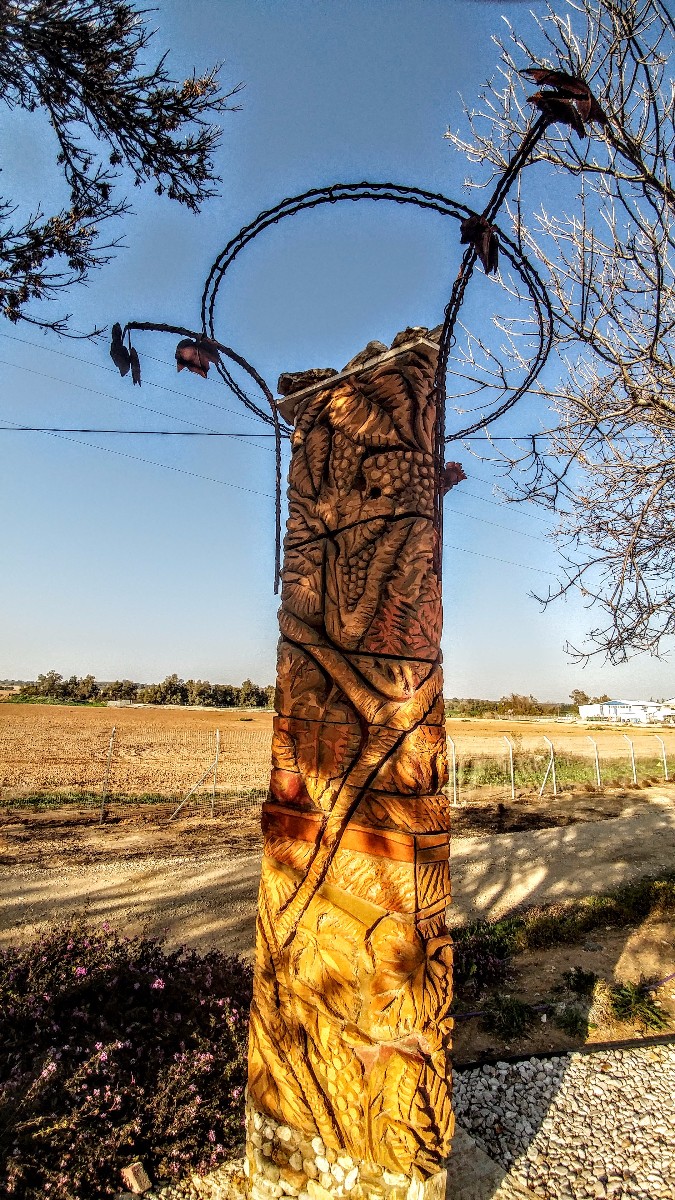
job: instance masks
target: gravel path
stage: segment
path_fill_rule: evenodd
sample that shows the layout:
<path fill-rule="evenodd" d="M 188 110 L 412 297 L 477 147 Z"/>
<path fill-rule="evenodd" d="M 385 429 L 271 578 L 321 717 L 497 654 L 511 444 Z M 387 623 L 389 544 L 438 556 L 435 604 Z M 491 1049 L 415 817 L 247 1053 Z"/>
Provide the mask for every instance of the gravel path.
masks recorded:
<path fill-rule="evenodd" d="M 568 1055 L 513 1064 L 502 1063 L 455 1073 L 454 1104 L 457 1118 L 489 1155 L 508 1170 L 508 1178 L 546 1200 L 583 1200 L 606 1197 L 615 1200 L 673 1200 L 675 1193 L 675 1045 L 663 1045 Z"/>

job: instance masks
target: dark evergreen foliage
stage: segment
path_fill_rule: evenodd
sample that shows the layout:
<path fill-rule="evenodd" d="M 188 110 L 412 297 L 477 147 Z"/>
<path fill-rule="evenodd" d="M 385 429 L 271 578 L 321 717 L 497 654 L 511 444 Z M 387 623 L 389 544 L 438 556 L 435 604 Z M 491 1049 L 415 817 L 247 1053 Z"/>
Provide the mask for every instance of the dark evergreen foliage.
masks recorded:
<path fill-rule="evenodd" d="M 211 156 L 221 134 L 214 117 L 233 106 L 229 101 L 238 89 L 222 94 L 215 69 L 178 83 L 169 75 L 164 54 L 155 67 L 146 67 L 149 42 L 154 35 L 145 22 L 151 10 L 138 10 L 132 4 L 110 0 L 28 0 L 0 4 L 0 85 L 6 106 L 46 113 L 58 143 L 57 163 L 70 189 L 69 206 L 50 216 L 40 211 L 24 217 L 14 199 L 0 199 L 0 310 L 12 322 L 23 320 L 66 333 L 68 318 L 47 319 L 33 311 L 32 302 L 54 298 L 73 283 L 85 281 L 92 270 L 107 261 L 120 238 L 104 243 L 100 236 L 100 225 L 129 211 L 129 200 L 119 191 L 118 182 L 123 171 L 135 187 L 154 181 L 155 191 L 197 211 L 217 183 Z"/>

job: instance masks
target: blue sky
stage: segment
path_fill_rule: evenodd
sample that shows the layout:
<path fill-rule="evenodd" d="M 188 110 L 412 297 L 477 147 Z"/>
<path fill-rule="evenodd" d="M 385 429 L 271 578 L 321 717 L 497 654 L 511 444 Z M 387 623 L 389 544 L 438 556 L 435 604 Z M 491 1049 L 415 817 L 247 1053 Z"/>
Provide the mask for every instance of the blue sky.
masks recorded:
<path fill-rule="evenodd" d="M 196 217 L 147 192 L 132 191 L 135 214 L 124 222 L 126 248 L 66 303 L 80 329 L 135 317 L 198 326 L 200 293 L 210 263 L 225 242 L 264 207 L 318 184 L 366 179 L 416 184 L 471 203 L 462 184 L 470 169 L 442 138 L 446 128 L 461 122 L 461 98 L 474 96 L 496 64 L 490 34 L 503 28 L 502 15 L 525 24 L 529 5 L 436 0 L 191 0 L 158 0 L 156 52 L 171 46 L 170 63 L 178 76 L 221 60 L 224 85 L 244 82 L 239 113 L 225 114 L 219 158 L 220 194 Z M 248 675 L 264 684 L 274 678 L 277 600 L 273 594 L 273 459 L 270 440 L 69 437 L 0 434 L 0 487 L 3 511 L 0 676 L 31 678 L 43 669 L 150 680 L 169 673 L 237 682 Z M 275 227 L 244 252 L 227 277 L 218 299 L 219 336 L 249 358 L 273 387 L 280 371 L 324 365 L 340 367 L 373 337 L 388 342 L 403 326 L 439 323 L 460 255 L 455 223 L 394 205 L 334 206 Z M 565 658 L 563 644 L 580 640 L 595 618 L 578 603 L 558 604 L 543 614 L 527 593 L 553 582 L 557 552 L 545 539 L 548 519 L 521 506 L 504 506 L 494 494 L 495 469 L 462 454 L 469 480 L 446 501 L 445 649 L 446 695 L 501 695 L 512 690 L 563 699 L 574 686 L 616 694 L 673 695 L 673 667 L 644 657 L 615 670 L 595 663 L 583 671 Z M 145 378 L 141 390 L 115 375 L 105 344 L 60 341 L 20 325 L 1 324 L 2 418 L 26 424 L 260 432 L 219 382 L 175 373 L 172 338 L 137 337 Z M 49 208 L 64 199 L 55 166 L 52 136 L 38 116 L 2 113 L 3 192 Z M 530 404 L 502 425 L 508 433 L 538 419 Z M 468 321 L 485 321 L 485 300 L 479 291 L 465 313 Z"/>

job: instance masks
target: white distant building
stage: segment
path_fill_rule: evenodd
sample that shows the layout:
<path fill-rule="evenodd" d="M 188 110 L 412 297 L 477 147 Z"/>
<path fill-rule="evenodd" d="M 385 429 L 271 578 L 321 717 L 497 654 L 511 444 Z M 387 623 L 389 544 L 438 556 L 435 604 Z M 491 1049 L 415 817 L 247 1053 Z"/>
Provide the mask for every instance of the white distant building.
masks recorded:
<path fill-rule="evenodd" d="M 657 702 L 613 700 L 600 703 L 579 705 L 579 716 L 585 720 L 601 720 L 620 723 L 648 724 L 653 723 L 675 723 L 675 698 L 663 703 Z"/>

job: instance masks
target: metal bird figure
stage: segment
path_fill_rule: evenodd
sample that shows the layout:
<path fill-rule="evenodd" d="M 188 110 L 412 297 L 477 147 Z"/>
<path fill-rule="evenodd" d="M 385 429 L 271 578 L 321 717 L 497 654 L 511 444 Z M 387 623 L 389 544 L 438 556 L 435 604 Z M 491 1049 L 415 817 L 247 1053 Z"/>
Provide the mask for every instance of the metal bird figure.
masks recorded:
<path fill-rule="evenodd" d="M 446 463 L 444 467 L 441 485 L 442 491 L 444 495 L 455 486 L 466 479 L 467 477 L 460 463 L 454 461 Z"/>
<path fill-rule="evenodd" d="M 131 357 L 129 352 L 125 346 L 123 340 L 122 330 L 119 323 L 115 323 L 112 328 L 112 334 L 110 350 L 110 356 L 122 376 L 124 376 L 129 372 L 131 365 Z"/>
<path fill-rule="evenodd" d="M 129 352 L 132 380 L 134 385 L 141 385 L 141 371 L 139 358 L 135 348 L 131 345 Z"/>

